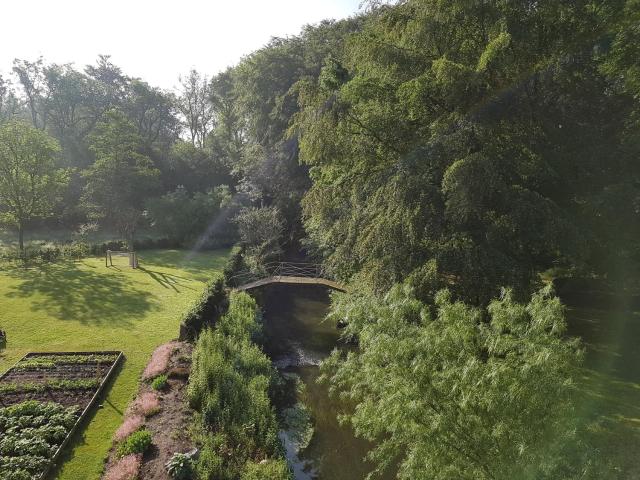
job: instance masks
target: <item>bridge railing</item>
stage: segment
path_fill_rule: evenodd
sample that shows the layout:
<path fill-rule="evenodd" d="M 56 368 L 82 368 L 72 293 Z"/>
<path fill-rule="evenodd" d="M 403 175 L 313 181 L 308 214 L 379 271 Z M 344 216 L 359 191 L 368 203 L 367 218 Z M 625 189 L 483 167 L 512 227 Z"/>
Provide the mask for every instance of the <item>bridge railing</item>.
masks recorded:
<path fill-rule="evenodd" d="M 260 271 L 251 271 L 247 270 L 239 272 L 229 278 L 229 283 L 236 286 L 271 277 L 281 277 L 285 276 L 292 277 L 321 278 L 333 279 L 321 264 L 294 262 L 271 262 L 263 265 Z"/>

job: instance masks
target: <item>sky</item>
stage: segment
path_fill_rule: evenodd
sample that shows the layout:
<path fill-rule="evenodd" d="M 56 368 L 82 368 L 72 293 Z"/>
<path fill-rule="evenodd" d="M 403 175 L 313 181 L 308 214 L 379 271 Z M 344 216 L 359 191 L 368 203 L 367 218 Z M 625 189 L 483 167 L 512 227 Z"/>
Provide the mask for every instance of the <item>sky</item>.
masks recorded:
<path fill-rule="evenodd" d="M 152 85 L 170 89 L 177 85 L 179 74 L 186 74 L 192 67 L 210 76 L 238 62 L 241 58 L 264 45 L 272 36 L 287 36 L 299 33 L 303 25 L 316 23 L 325 18 L 345 18 L 359 11 L 361 0 L 120 0 L 4 0 L 2 4 L 2 21 L 0 27 L 0 72 L 6 76 L 10 71 L 14 58 L 34 60 L 41 56 L 49 63 L 73 63 L 78 69 L 93 63 L 99 54 L 111 55 L 111 60 L 130 76 L 139 77 Z"/>

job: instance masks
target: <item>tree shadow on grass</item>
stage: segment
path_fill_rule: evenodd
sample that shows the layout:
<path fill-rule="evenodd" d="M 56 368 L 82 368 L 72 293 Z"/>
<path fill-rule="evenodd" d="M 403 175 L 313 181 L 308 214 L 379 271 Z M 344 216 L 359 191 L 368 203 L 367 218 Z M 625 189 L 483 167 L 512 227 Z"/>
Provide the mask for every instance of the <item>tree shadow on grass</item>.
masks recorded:
<path fill-rule="evenodd" d="M 17 268 L 9 270 L 7 274 L 22 281 L 6 294 L 9 298 L 27 298 L 32 311 L 43 311 L 56 318 L 78 321 L 83 324 L 99 324 L 109 323 L 115 326 L 125 326 L 131 323 L 131 318 L 142 315 L 151 310 L 157 308 L 150 293 L 136 287 L 134 283 L 127 275 L 114 272 L 95 272 L 90 269 L 81 268 L 75 263 L 70 262 L 46 265 L 36 268 Z"/>
<path fill-rule="evenodd" d="M 159 267 L 163 267 L 181 270 L 192 276 L 194 280 L 201 281 L 206 281 L 210 279 L 212 274 L 212 270 L 217 270 L 222 271 L 227 260 L 229 249 L 219 249 L 219 250 L 203 252 L 188 252 L 176 250 L 161 250 L 145 251 L 140 253 L 139 258 L 142 266 L 152 268 Z"/>
<path fill-rule="evenodd" d="M 180 292 L 178 286 L 186 289 L 193 290 L 193 288 L 187 286 L 183 283 L 181 281 L 186 279 L 180 276 L 152 270 L 151 270 L 141 266 L 137 269 L 147 274 L 155 281 L 165 288 L 174 290 L 176 292 Z"/>

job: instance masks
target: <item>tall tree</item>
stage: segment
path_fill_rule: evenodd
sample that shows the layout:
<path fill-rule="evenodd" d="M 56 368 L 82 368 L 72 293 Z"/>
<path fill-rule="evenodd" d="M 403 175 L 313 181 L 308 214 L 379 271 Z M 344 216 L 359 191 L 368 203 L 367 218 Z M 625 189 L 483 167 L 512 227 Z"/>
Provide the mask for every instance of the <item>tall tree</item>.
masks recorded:
<path fill-rule="evenodd" d="M 238 105 L 235 85 L 234 72 L 231 68 L 215 76 L 211 81 L 210 101 L 213 107 L 216 119 L 216 123 L 212 132 L 212 150 L 216 156 L 225 159 L 228 166 L 239 173 L 241 169 L 243 153 L 247 138 L 244 118 Z"/>
<path fill-rule="evenodd" d="M 19 113 L 20 109 L 20 102 L 16 95 L 11 82 L 0 74 L 0 123 L 13 117 Z"/>
<path fill-rule="evenodd" d="M 0 126 L 0 221 L 17 228 L 20 252 L 24 252 L 24 232 L 29 221 L 38 218 L 43 218 L 51 215 L 67 180 L 66 172 L 57 166 L 56 156 L 60 149 L 58 143 L 44 132 L 23 122 L 10 121 Z"/>
<path fill-rule="evenodd" d="M 86 183 L 83 199 L 87 210 L 91 216 L 116 226 L 128 243 L 130 248 L 133 248 L 134 235 L 143 217 L 144 202 L 156 192 L 159 185 L 159 172 L 148 157 L 141 153 L 143 146 L 143 141 L 137 133 L 136 128 L 121 111 L 111 109 L 97 126 L 91 137 L 91 149 L 96 158 L 95 163 L 84 172 Z"/>
<path fill-rule="evenodd" d="M 637 145 L 622 145 L 619 134 L 628 122 L 631 103 L 599 69 L 618 2 L 607 8 L 595 9 L 590 1 L 540 3 L 410 0 L 372 11 L 362 32 L 352 36 L 344 56 L 326 64 L 318 80 L 305 82 L 301 98 L 304 108 L 297 116 L 301 160 L 311 166 L 314 183 L 304 201 L 306 229 L 318 251 L 335 271 L 381 293 L 436 258 L 441 282 L 472 303 L 487 303 L 505 283 L 524 297 L 536 288 L 540 272 L 557 265 L 589 273 L 607 274 L 607 251 L 624 259 L 631 258 L 630 249 L 611 248 L 610 231 L 635 231 L 626 220 L 638 217 L 629 207 L 622 216 L 603 212 L 616 204 L 613 198 L 633 199 L 637 176 Z"/>
<path fill-rule="evenodd" d="M 241 211 L 235 219 L 241 241 L 246 248 L 246 256 L 247 262 L 252 269 L 259 271 L 262 266 L 269 261 L 277 258 L 282 252 L 281 240 L 284 232 L 284 224 L 280 212 L 274 207 L 263 207 L 261 208 L 246 208 Z"/>
<path fill-rule="evenodd" d="M 129 118 L 135 125 L 138 133 L 142 139 L 147 152 L 152 152 L 154 148 L 158 148 L 164 155 L 177 138 L 179 133 L 179 127 L 175 109 L 175 101 L 170 94 L 163 92 L 160 88 L 155 88 L 140 80 L 134 79 L 129 83 L 126 97 L 123 103 L 123 109 Z"/>
<path fill-rule="evenodd" d="M 40 57 L 35 61 L 31 61 L 15 59 L 13 63 L 13 71 L 16 75 L 23 90 L 33 126 L 43 130 L 46 128 L 48 117 L 46 102 L 48 95 L 45 77 L 45 67 L 43 59 Z"/>
<path fill-rule="evenodd" d="M 202 75 L 193 68 L 186 77 L 180 77 L 180 89 L 178 99 L 178 107 L 183 117 L 184 125 L 187 130 L 193 145 L 202 148 L 206 146 L 207 138 L 213 127 L 215 118 L 214 113 L 210 99 L 211 95 L 211 89 L 209 81 L 206 75 Z"/>

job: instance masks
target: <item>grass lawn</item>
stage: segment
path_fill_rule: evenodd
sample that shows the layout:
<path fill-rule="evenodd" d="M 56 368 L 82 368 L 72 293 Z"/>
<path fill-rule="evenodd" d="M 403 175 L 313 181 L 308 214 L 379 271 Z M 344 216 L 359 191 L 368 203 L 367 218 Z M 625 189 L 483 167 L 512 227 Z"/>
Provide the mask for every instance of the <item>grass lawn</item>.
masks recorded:
<path fill-rule="evenodd" d="M 213 272 L 222 270 L 228 250 L 194 254 L 172 250 L 168 251 L 143 251 L 140 255 L 140 270 L 131 270 L 126 265 L 126 258 L 120 259 L 118 266 L 106 268 L 102 258 L 90 259 L 74 263 L 61 263 L 26 269 L 0 266 L 0 328 L 7 331 L 8 341 L 6 349 L 0 351 L 0 371 L 4 371 L 28 351 L 123 350 L 126 360 L 104 402 L 103 407 L 95 412 L 88 425 L 75 440 L 56 478 L 64 480 L 98 479 L 114 432 L 121 422 L 124 410 L 137 390 L 139 376 L 155 346 L 177 337 L 180 316 L 202 290 L 203 284 Z"/>

